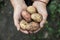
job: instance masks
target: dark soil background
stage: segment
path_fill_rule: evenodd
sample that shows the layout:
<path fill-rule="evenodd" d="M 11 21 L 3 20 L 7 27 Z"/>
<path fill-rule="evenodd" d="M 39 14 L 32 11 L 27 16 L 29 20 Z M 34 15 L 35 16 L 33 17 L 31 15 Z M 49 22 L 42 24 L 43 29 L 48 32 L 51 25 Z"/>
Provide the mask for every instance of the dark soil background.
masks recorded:
<path fill-rule="evenodd" d="M 12 6 L 10 2 L 10 0 L 0 0 L 0 40 L 60 40 L 60 0 L 50 0 L 49 4 L 47 6 L 48 15 L 49 15 L 46 23 L 43 29 L 38 32 L 39 33 L 27 35 L 22 33 L 19 31 L 18 32 L 15 26 L 14 27 L 13 18 L 13 10 Z"/>

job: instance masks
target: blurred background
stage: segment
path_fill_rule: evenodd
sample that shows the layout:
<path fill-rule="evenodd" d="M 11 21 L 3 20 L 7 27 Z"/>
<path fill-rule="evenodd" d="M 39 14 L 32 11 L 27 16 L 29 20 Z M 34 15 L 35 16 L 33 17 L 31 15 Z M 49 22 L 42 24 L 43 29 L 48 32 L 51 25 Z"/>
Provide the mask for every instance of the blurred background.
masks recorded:
<path fill-rule="evenodd" d="M 49 4 L 47 6 L 48 15 L 49 15 L 46 23 L 43 29 L 39 31 L 39 32 L 35 34 L 27 35 L 16 30 L 16 27 L 14 26 L 13 19 L 13 10 L 12 6 L 10 2 L 10 0 L 0 0 L 0 40 L 60 40 L 60 0 L 50 0 Z"/>

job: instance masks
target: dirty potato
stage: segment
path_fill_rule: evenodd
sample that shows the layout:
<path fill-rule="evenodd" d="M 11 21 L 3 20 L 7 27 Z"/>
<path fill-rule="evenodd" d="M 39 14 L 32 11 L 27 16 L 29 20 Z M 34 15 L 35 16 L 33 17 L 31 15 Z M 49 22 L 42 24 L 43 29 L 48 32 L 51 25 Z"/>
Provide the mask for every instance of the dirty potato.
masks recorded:
<path fill-rule="evenodd" d="M 31 17 L 34 21 L 39 22 L 41 22 L 42 18 L 42 15 L 37 13 L 35 13 L 31 15 Z"/>
<path fill-rule="evenodd" d="M 25 30 L 28 24 L 25 20 L 21 20 L 20 23 L 20 27 L 24 30 Z"/>
<path fill-rule="evenodd" d="M 39 28 L 39 24 L 35 22 L 31 22 L 31 24 L 30 22 L 28 26 L 30 27 L 30 31 L 35 31 Z"/>
<path fill-rule="evenodd" d="M 28 25 L 30 24 L 28 23 L 24 20 L 23 19 L 20 23 L 20 25 L 21 29 L 26 30 L 30 30 L 30 27 Z"/>
<path fill-rule="evenodd" d="M 36 12 L 36 8 L 32 6 L 28 6 L 30 7 L 27 7 L 27 11 L 31 14 L 35 13 Z"/>
<path fill-rule="evenodd" d="M 28 22 L 32 21 L 31 20 L 31 15 L 26 11 L 22 11 L 22 17 Z"/>

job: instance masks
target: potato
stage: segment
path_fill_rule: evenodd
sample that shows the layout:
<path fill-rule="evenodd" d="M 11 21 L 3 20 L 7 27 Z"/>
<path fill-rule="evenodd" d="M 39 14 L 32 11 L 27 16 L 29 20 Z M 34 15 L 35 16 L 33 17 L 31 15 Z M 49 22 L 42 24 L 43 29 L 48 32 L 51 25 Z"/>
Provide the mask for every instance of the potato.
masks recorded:
<path fill-rule="evenodd" d="M 42 18 L 42 15 L 37 13 L 35 13 L 31 15 L 31 17 L 34 21 L 39 22 L 41 22 Z"/>
<path fill-rule="evenodd" d="M 21 29 L 26 30 L 30 30 L 30 27 L 28 26 L 29 24 L 24 20 L 23 19 L 20 23 L 20 25 Z"/>
<path fill-rule="evenodd" d="M 20 25 L 20 27 L 24 30 L 25 30 L 28 24 L 25 20 L 21 20 Z"/>
<path fill-rule="evenodd" d="M 28 22 L 32 21 L 31 20 L 31 15 L 26 11 L 22 11 L 22 17 Z"/>
<path fill-rule="evenodd" d="M 36 11 L 35 7 L 31 6 L 29 6 L 28 8 L 27 6 L 27 11 L 31 14 L 35 13 Z"/>
<path fill-rule="evenodd" d="M 38 29 L 39 28 L 39 24 L 35 22 L 31 22 L 31 24 L 30 22 L 28 26 L 30 27 L 30 31 L 34 31 Z"/>

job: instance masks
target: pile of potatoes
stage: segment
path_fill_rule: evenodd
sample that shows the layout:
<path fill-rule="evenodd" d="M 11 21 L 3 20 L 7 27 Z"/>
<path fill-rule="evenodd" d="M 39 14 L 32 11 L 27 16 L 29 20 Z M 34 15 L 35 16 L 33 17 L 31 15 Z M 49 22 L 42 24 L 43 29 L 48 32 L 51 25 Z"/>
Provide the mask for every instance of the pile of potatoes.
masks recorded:
<path fill-rule="evenodd" d="M 22 15 L 21 13 L 22 17 L 22 21 L 21 19 L 20 24 L 21 29 L 28 31 L 33 32 L 39 29 L 40 25 L 39 27 L 39 24 L 42 20 L 42 15 L 38 13 L 35 7 L 34 6 L 31 6 L 27 7 L 26 11 L 22 11 Z"/>

